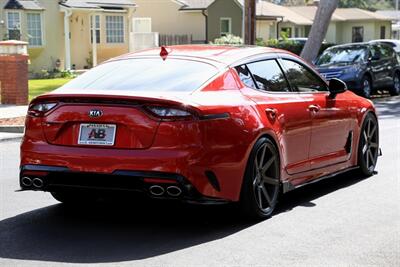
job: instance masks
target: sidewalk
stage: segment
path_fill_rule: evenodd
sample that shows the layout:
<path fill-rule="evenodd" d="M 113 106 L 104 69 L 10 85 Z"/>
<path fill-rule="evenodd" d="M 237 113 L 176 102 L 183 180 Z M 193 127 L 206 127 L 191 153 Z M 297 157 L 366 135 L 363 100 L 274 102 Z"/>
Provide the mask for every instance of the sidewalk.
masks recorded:
<path fill-rule="evenodd" d="M 28 106 L 3 105 L 0 105 L 0 122 L 3 120 L 3 123 L 0 123 L 0 137 L 0 142 L 3 141 L 19 139 L 22 137 L 24 129 L 23 122 L 26 115 Z M 19 124 L 12 123 L 11 125 L 7 125 L 8 121 L 4 122 L 4 120 L 15 121 Z"/>
<path fill-rule="evenodd" d="M 8 118 L 12 118 L 21 117 L 26 115 L 28 106 L 22 106 L 8 105 L 4 105 L 0 104 L 0 119 Z"/>

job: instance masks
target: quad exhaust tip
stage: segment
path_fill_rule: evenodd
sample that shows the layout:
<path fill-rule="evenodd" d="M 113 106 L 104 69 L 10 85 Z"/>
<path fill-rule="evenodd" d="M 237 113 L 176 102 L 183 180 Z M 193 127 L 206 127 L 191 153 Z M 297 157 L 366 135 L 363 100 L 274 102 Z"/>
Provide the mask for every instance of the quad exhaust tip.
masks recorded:
<path fill-rule="evenodd" d="M 168 186 L 166 192 L 167 190 L 168 195 L 173 197 L 177 197 L 181 195 L 182 191 L 179 187 L 175 186 Z"/>
<path fill-rule="evenodd" d="M 28 187 L 32 186 L 33 181 L 32 180 L 31 178 L 27 177 L 23 177 L 21 180 L 22 185 L 26 187 Z"/>
<path fill-rule="evenodd" d="M 40 178 L 34 178 L 32 181 L 33 186 L 37 188 L 42 188 L 44 184 L 43 180 Z"/>
<path fill-rule="evenodd" d="M 149 188 L 150 193 L 154 196 L 159 196 L 163 195 L 165 191 L 164 188 L 158 185 L 154 185 Z"/>

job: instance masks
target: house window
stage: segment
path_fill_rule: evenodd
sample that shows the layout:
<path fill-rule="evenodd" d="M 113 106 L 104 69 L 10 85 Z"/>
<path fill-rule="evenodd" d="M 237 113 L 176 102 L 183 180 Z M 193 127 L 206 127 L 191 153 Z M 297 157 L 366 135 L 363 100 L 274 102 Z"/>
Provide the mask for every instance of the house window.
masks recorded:
<path fill-rule="evenodd" d="M 386 33 L 385 35 L 386 31 L 386 27 L 385 26 L 381 26 L 380 29 L 380 39 L 385 39 L 386 37 Z"/>
<path fill-rule="evenodd" d="M 43 41 L 42 34 L 42 27 L 41 14 L 37 13 L 27 13 L 27 29 L 29 45 L 34 46 L 42 46 L 42 39 Z"/>
<path fill-rule="evenodd" d="M 100 28 L 100 15 L 96 15 L 94 16 L 90 16 L 90 22 L 91 26 L 90 29 L 91 43 L 93 43 L 93 17 L 95 17 L 95 23 L 96 39 L 96 43 L 99 44 L 100 44 L 101 36 L 100 38 L 101 33 Z"/>
<path fill-rule="evenodd" d="M 124 17 L 122 16 L 106 16 L 106 37 L 107 43 L 124 43 Z"/>
<path fill-rule="evenodd" d="M 221 36 L 225 36 L 229 34 L 231 34 L 232 28 L 231 29 L 232 19 L 230 18 L 220 18 L 220 34 Z"/>
<path fill-rule="evenodd" d="M 20 40 L 21 38 L 20 18 L 20 13 L 18 12 L 7 12 L 7 25 L 8 35 L 8 39 L 13 40 Z"/>
<path fill-rule="evenodd" d="M 352 42 L 363 42 L 364 38 L 364 27 L 353 27 L 352 30 Z"/>
<path fill-rule="evenodd" d="M 282 28 L 281 29 L 281 37 L 285 36 L 287 38 L 291 38 L 292 36 L 292 28 L 290 27 L 284 27 Z"/>

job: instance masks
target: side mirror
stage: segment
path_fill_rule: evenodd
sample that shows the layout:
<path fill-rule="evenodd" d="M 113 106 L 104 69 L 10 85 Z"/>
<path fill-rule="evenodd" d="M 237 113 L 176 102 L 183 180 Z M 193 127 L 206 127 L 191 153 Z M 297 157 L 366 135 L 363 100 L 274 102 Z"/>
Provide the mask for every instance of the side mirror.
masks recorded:
<path fill-rule="evenodd" d="M 344 92 L 347 90 L 347 86 L 346 83 L 339 79 L 335 78 L 334 78 L 329 81 L 329 90 L 330 94 L 329 97 L 333 99 L 334 97 L 335 99 L 336 95 Z"/>

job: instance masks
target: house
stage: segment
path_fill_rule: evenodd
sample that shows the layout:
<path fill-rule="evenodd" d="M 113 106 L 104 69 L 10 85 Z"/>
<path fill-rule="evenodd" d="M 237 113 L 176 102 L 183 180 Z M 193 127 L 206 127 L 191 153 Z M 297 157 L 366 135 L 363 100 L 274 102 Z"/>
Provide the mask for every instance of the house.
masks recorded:
<path fill-rule="evenodd" d="M 392 29 L 391 38 L 400 40 L 400 11 L 396 10 L 380 10 L 376 11 L 377 14 L 390 18 L 392 21 Z"/>
<path fill-rule="evenodd" d="M 132 0 L 17 0 L 0 0 L 0 33 L 1 39 L 15 39 L 29 42 L 28 51 L 30 58 L 30 72 L 38 72 L 43 69 L 51 70 L 55 68 L 76 69 L 87 68 L 112 57 L 125 53 L 129 51 L 129 34 L 131 30 L 131 19 L 136 6 Z"/>
<path fill-rule="evenodd" d="M 284 6 L 278 5 L 262 0 L 258 0 L 256 4 L 256 37 L 266 40 L 273 38 L 279 38 L 284 31 L 288 37 L 308 37 L 315 15 L 317 9 L 317 5 L 299 6 Z M 346 43 L 360 41 L 368 41 L 374 39 L 390 38 L 391 32 L 391 19 L 385 16 L 372 12 L 356 8 L 337 8 L 333 15 L 325 38 L 327 42 L 338 43 Z M 212 41 L 216 38 L 230 33 L 235 35 L 242 36 L 243 30 L 243 0 L 215 0 L 207 7 L 208 19 L 208 39 Z"/>
<path fill-rule="evenodd" d="M 328 43 L 344 43 L 370 41 L 369 40 L 390 38 L 391 34 L 391 19 L 373 12 L 356 8 L 337 8 L 333 14 L 331 20 L 325 39 Z M 292 29 L 290 37 L 307 37 L 317 10 L 317 6 L 292 6 L 287 8 L 295 13 L 302 16 L 310 21 L 310 24 L 286 24 L 287 29 Z M 280 30 L 284 31 L 283 25 L 281 25 Z M 296 33 L 300 33 L 297 36 Z"/>
<path fill-rule="evenodd" d="M 51 70 L 56 68 L 65 69 L 80 69 L 89 68 L 110 58 L 132 51 L 157 45 L 187 43 L 207 43 L 207 19 L 205 10 L 213 0 L 0 0 L 0 39 L 15 39 L 29 42 L 30 72 L 37 73 L 44 69 Z"/>
<path fill-rule="evenodd" d="M 173 39 L 169 42 L 172 44 L 187 43 L 207 43 L 207 37 L 206 30 L 207 16 L 205 12 L 207 8 L 214 0 L 135 0 L 137 7 L 134 13 L 134 20 L 139 22 L 147 20 L 150 26 L 152 31 L 159 33 L 160 37 L 160 45 L 168 44 L 168 38 Z"/>

